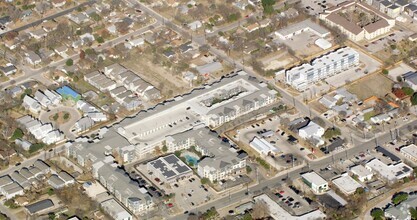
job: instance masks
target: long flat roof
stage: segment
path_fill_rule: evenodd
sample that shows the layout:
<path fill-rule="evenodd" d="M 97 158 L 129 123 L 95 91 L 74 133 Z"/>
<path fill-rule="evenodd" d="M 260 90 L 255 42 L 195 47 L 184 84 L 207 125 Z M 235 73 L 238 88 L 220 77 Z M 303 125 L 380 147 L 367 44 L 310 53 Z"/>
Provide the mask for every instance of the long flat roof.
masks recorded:
<path fill-rule="evenodd" d="M 176 176 L 191 172 L 192 172 L 192 169 L 187 166 L 186 164 L 173 154 L 169 154 L 171 155 L 164 156 L 152 161 L 148 163 L 150 165 L 160 172 L 166 179 L 171 179 L 176 177 Z"/>
<path fill-rule="evenodd" d="M 351 177 L 349 175 L 345 175 L 333 180 L 332 182 L 346 194 L 351 194 L 355 192 L 357 188 L 362 187 L 362 185 L 360 184 Z"/>
<path fill-rule="evenodd" d="M 315 185 L 319 186 L 327 184 L 327 181 L 325 180 L 315 172 L 314 171 L 312 172 L 306 173 L 301 175 L 302 177 L 303 178 L 310 182 L 310 183 L 314 183 Z"/>

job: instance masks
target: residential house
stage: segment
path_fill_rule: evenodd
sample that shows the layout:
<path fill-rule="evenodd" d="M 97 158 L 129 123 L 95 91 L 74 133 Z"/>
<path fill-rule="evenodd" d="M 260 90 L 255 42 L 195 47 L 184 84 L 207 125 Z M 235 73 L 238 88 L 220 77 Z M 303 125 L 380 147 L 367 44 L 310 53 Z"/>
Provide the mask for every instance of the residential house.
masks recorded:
<path fill-rule="evenodd" d="M 39 55 L 38 55 L 34 52 L 32 51 L 30 51 L 26 53 L 26 55 L 25 60 L 30 64 L 34 66 L 35 66 L 41 63 L 41 59 Z"/>
<path fill-rule="evenodd" d="M 143 93 L 143 97 L 146 101 L 150 101 L 160 99 L 161 97 L 161 95 L 160 90 L 159 90 L 156 88 L 152 86 L 151 88 L 146 89 Z"/>
<path fill-rule="evenodd" d="M 67 57 L 66 51 L 67 53 L 68 49 L 66 46 L 61 46 L 54 49 L 54 51 L 59 55 L 64 58 Z"/>
<path fill-rule="evenodd" d="M 406 73 L 401 76 L 402 77 L 404 82 L 408 84 L 413 90 L 417 90 L 417 72 L 413 72 L 411 71 Z"/>
<path fill-rule="evenodd" d="M 110 215 L 112 219 L 117 220 L 132 220 L 133 218 L 131 214 L 127 211 L 118 203 L 113 199 L 110 199 L 100 203 L 101 208 L 109 215 Z"/>
<path fill-rule="evenodd" d="M 78 133 L 79 132 L 87 131 L 88 130 L 95 124 L 94 120 L 93 120 L 89 117 L 83 117 L 77 121 L 74 125 L 73 130 L 74 131 Z"/>
<path fill-rule="evenodd" d="M 187 25 L 189 29 L 193 30 L 191 31 L 196 31 L 198 29 L 202 27 L 202 25 L 201 21 L 197 21 L 199 20 L 192 22 Z"/>
<path fill-rule="evenodd" d="M 16 139 L 15 142 L 16 145 L 21 147 L 23 149 L 27 151 L 29 150 L 31 145 L 33 144 L 29 142 L 30 141 L 20 139 Z"/>
<path fill-rule="evenodd" d="M 49 99 L 44 93 L 39 90 L 37 90 L 34 95 L 35 99 L 45 108 L 49 108 L 50 104 L 51 106 L 51 101 Z"/>
<path fill-rule="evenodd" d="M 39 102 L 30 96 L 29 95 L 25 95 L 25 97 L 23 99 L 23 104 L 22 102 L 23 107 L 24 107 L 33 113 L 37 114 L 38 113 L 41 111 L 41 106 Z"/>
<path fill-rule="evenodd" d="M 54 174 L 49 178 L 48 183 L 50 185 L 55 189 L 59 189 L 64 187 L 65 185 L 64 181 L 60 178 L 59 177 L 57 174 Z"/>
<path fill-rule="evenodd" d="M 51 104 L 57 105 L 55 104 L 61 103 L 59 102 L 63 99 L 62 98 L 59 94 L 54 91 L 47 89 L 43 91 L 45 92 L 44 93 L 48 98 L 51 102 Z"/>
<path fill-rule="evenodd" d="M 107 119 L 107 115 L 101 112 L 90 112 L 86 114 L 89 117 L 94 121 L 97 122 L 106 121 Z"/>
<path fill-rule="evenodd" d="M 29 33 L 31 37 L 37 40 L 39 40 L 47 36 L 47 34 L 45 30 L 41 29 L 36 29 L 38 30 L 30 31 Z"/>
<path fill-rule="evenodd" d="M 3 187 L 2 188 L 2 193 L 5 197 L 6 199 L 10 199 L 18 195 L 23 195 L 24 193 L 24 188 L 17 183 L 15 182 L 12 183 L 7 185 Z"/>
<path fill-rule="evenodd" d="M 9 76 L 17 72 L 17 68 L 12 64 L 11 63 L 7 63 L 5 66 L 1 66 L 0 69 L 0 70 L 5 76 Z"/>

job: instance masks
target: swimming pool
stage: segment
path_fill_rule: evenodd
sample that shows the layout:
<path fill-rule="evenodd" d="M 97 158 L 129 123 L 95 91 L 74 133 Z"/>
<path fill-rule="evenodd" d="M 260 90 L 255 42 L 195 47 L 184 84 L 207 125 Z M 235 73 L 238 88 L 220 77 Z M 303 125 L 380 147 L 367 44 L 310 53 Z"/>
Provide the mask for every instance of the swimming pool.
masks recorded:
<path fill-rule="evenodd" d="M 195 164 L 196 166 L 198 162 L 198 158 L 192 156 L 187 154 L 188 155 L 185 155 L 186 160 L 188 164 L 191 163 L 195 166 Z"/>

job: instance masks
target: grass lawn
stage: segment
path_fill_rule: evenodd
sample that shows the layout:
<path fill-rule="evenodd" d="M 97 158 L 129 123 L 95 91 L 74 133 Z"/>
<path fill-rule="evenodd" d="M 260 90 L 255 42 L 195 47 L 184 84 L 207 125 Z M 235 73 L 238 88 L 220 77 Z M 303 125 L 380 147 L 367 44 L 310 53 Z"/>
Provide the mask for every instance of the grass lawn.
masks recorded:
<path fill-rule="evenodd" d="M 367 77 L 355 82 L 349 86 L 348 86 L 347 90 L 352 93 L 357 95 L 360 100 L 364 100 L 372 96 L 382 97 L 391 92 L 393 81 L 392 81 L 386 77 L 380 74 L 374 74 L 374 75 Z"/>
<path fill-rule="evenodd" d="M 368 112 L 364 114 L 364 120 L 366 121 L 370 120 L 371 117 L 375 116 L 375 112 L 373 111 L 369 112 Z"/>

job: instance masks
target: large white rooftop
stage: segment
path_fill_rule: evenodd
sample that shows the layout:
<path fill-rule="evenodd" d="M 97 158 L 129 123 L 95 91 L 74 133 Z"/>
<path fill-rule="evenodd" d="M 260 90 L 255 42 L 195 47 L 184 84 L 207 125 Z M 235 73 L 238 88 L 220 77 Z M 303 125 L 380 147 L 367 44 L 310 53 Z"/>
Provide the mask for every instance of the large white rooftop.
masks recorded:
<path fill-rule="evenodd" d="M 327 184 L 327 181 L 325 180 L 320 176 L 317 173 L 313 172 L 308 172 L 310 173 L 306 173 L 301 175 L 302 177 L 303 178 L 309 182 L 315 184 L 317 186 L 319 186 Z"/>
<path fill-rule="evenodd" d="M 355 192 L 357 188 L 362 187 L 362 185 L 360 184 L 351 177 L 348 175 L 346 174 L 332 181 L 343 193 L 344 193 L 348 195 L 353 193 Z"/>

